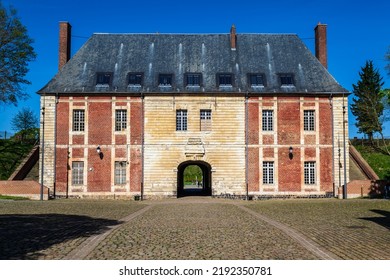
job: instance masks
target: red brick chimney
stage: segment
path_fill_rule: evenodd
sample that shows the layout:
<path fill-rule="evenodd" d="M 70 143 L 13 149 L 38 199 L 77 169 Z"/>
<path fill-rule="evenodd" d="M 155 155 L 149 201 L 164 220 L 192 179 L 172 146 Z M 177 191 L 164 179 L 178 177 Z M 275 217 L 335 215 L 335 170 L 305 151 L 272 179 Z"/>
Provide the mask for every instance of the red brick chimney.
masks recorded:
<path fill-rule="evenodd" d="M 315 54 L 317 58 L 320 62 L 325 68 L 328 68 L 327 57 L 327 25 L 325 24 L 318 23 L 316 27 L 315 28 Z"/>
<path fill-rule="evenodd" d="M 237 40 L 236 33 L 236 28 L 234 24 L 233 24 L 230 30 L 230 39 L 231 49 L 234 50 L 236 49 L 236 38 Z"/>
<path fill-rule="evenodd" d="M 67 62 L 70 58 L 71 46 L 71 25 L 67 22 L 60 22 L 59 25 L 59 60 L 58 69 L 60 70 Z"/>

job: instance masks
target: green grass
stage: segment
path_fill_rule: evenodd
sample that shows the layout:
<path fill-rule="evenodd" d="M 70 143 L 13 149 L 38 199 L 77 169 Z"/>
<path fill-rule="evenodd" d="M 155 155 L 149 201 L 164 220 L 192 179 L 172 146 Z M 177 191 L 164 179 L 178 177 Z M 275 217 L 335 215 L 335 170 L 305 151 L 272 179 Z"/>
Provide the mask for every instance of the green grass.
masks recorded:
<path fill-rule="evenodd" d="M 352 142 L 355 148 L 360 152 L 362 156 L 372 168 L 376 173 L 380 179 L 386 180 L 384 179 L 390 180 L 390 155 L 386 154 L 371 146 L 370 146 L 368 142 L 363 142 L 358 140 Z M 390 150 L 390 145 L 388 145 L 388 149 Z"/>
<path fill-rule="evenodd" d="M 35 140 L 22 142 L 11 139 L 5 140 L 3 138 L 0 142 L 0 180 L 7 180 L 15 170 L 23 159 L 26 157 L 33 147 Z"/>
<path fill-rule="evenodd" d="M 28 198 L 22 197 L 10 196 L 4 195 L 0 195 L 0 200 L 29 200 Z"/>

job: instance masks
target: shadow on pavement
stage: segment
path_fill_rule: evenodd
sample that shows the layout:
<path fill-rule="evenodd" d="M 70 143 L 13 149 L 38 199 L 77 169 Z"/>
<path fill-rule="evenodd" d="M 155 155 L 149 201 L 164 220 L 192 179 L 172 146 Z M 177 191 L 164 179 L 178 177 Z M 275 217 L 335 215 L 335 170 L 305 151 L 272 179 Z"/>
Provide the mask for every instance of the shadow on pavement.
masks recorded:
<path fill-rule="evenodd" d="M 54 214 L 38 214 L 36 215 L 0 215 L 0 259 L 4 260 L 21 259 L 37 259 L 42 255 L 39 251 L 46 249 L 53 245 L 77 238 L 86 237 L 104 232 L 111 226 L 121 223 L 116 220 L 93 218 L 87 216 Z"/>
<path fill-rule="evenodd" d="M 390 213 L 389 211 L 379 210 L 370 210 L 370 211 L 381 215 L 384 217 L 376 217 L 362 218 L 360 219 L 367 220 L 373 222 L 390 230 Z"/>

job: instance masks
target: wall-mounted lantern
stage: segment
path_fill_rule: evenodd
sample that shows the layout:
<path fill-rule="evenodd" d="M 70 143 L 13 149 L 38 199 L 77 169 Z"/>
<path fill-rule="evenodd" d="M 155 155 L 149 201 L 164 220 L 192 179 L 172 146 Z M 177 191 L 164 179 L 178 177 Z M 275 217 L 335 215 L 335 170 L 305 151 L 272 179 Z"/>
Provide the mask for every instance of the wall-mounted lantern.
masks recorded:
<path fill-rule="evenodd" d="M 289 156 L 290 160 L 293 159 L 293 149 L 290 145 L 289 150 Z"/>
<path fill-rule="evenodd" d="M 103 159 L 104 156 L 102 151 L 99 145 L 98 145 L 96 149 L 96 150 L 98 154 L 100 159 Z"/>

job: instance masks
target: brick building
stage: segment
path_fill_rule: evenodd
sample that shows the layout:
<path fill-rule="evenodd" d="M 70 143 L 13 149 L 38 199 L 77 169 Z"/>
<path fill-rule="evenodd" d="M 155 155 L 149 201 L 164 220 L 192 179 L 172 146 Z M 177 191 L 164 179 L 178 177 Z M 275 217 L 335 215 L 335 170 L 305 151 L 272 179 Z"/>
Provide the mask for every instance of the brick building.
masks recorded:
<path fill-rule="evenodd" d="M 39 91 L 43 108 L 41 136 L 44 140 L 43 159 L 43 182 L 55 195 L 84 196 L 177 196 L 189 194 L 184 188 L 183 173 L 186 166 L 197 165 L 203 172 L 203 195 L 219 195 L 223 194 L 264 196 L 285 195 L 319 195 L 332 194 L 343 182 L 344 175 L 339 154 L 343 154 L 343 133 L 348 136 L 346 113 L 348 92 L 337 83 L 327 70 L 326 25 L 318 24 L 315 29 L 315 57 L 296 35 L 284 34 L 237 34 L 234 25 L 228 34 L 94 34 L 71 59 L 70 56 L 71 26 L 66 22 L 60 22 L 59 73 Z"/>

